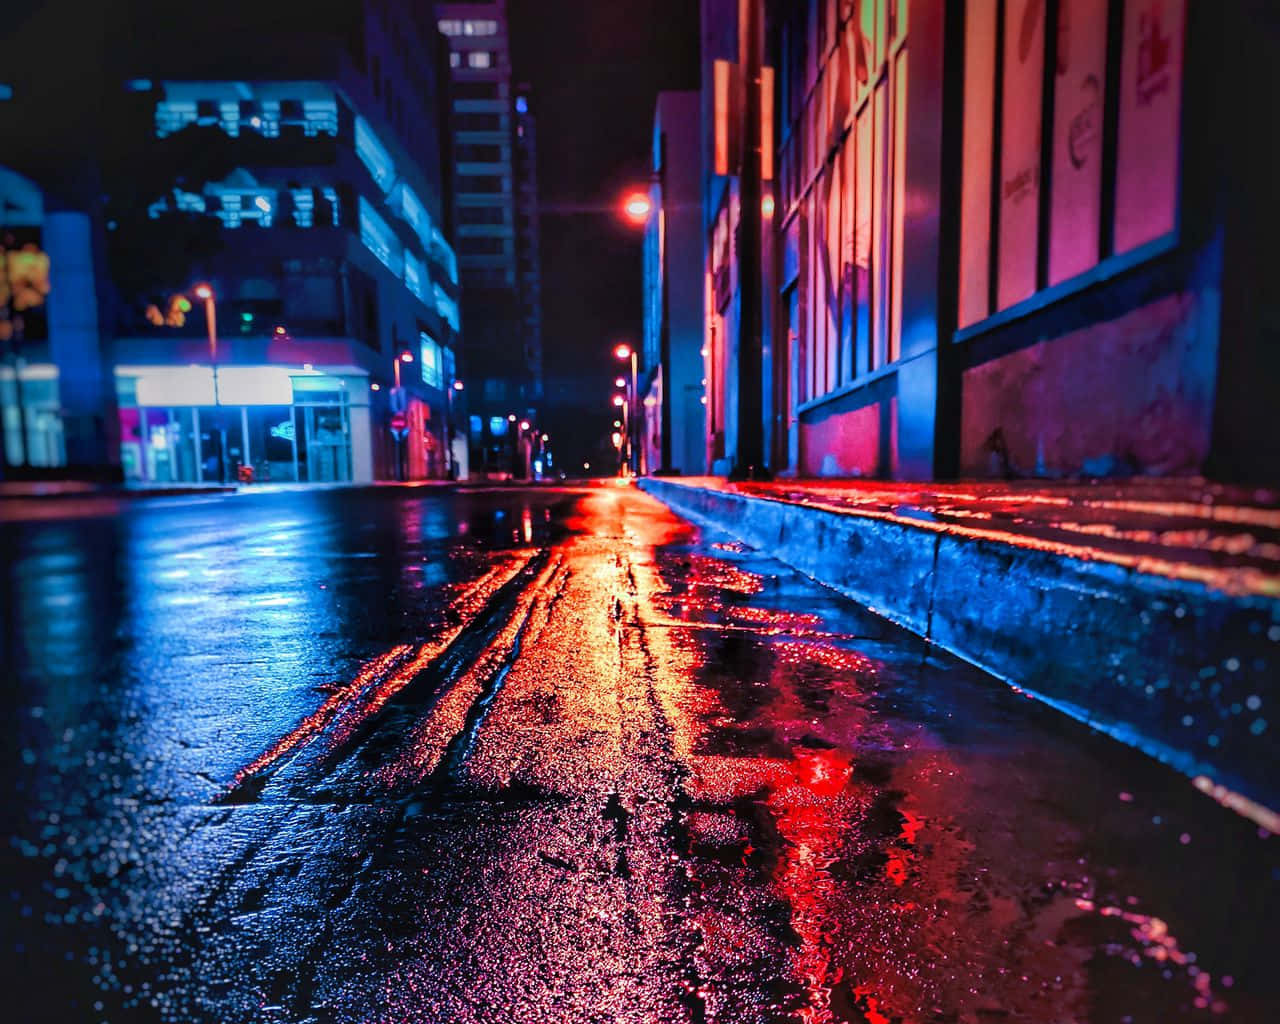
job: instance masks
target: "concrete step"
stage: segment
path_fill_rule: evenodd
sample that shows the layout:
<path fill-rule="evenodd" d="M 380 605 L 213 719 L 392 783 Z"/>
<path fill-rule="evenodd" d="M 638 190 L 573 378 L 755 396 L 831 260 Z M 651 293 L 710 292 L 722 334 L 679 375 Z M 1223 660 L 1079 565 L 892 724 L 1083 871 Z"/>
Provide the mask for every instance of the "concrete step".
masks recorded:
<path fill-rule="evenodd" d="M 1206 792 L 1276 831 L 1280 799 L 1280 576 L 1261 563 L 1224 565 L 1217 573 L 1201 556 L 1151 558 L 1123 546 L 1053 541 L 1042 532 L 966 526 L 908 508 L 897 512 L 805 501 L 803 488 L 736 487 L 705 480 L 642 478 L 638 486 L 698 525 L 713 527 L 784 562 L 1028 694 L 1178 769 Z M 1260 530 L 1267 530 L 1271 513 L 1263 511 Z"/>

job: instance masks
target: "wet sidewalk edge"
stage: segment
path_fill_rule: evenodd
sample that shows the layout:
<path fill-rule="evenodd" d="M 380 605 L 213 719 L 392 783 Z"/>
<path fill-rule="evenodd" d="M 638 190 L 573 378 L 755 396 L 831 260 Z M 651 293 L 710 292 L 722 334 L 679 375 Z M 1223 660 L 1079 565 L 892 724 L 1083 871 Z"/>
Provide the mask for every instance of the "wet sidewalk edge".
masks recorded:
<path fill-rule="evenodd" d="M 1162 761 L 1195 780 L 1197 787 L 1275 830 L 1279 806 L 1280 723 L 1273 722 L 1274 680 L 1280 677 L 1280 599 L 1265 595 L 1224 593 L 1198 581 L 1143 572 L 1132 567 L 1006 543 L 657 478 L 641 478 L 637 486 L 697 525 L 714 528 L 774 557 L 1052 707 Z"/>

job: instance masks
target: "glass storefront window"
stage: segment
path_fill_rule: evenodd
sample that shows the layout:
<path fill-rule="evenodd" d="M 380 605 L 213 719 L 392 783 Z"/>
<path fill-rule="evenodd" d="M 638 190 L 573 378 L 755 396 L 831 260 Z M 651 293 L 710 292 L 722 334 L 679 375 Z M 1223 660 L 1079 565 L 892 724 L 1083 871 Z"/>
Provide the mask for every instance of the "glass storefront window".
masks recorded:
<path fill-rule="evenodd" d="M 342 378 L 314 373 L 299 374 L 291 379 L 292 404 L 193 404 L 183 399 L 201 400 L 203 392 L 165 388 L 172 378 L 186 380 L 192 368 L 149 367 L 134 375 L 117 375 L 122 462 L 127 480 L 159 483 L 237 483 L 243 467 L 251 467 L 254 482 L 344 482 L 353 479 L 348 381 Z M 286 371 L 268 366 L 255 378 L 253 367 L 236 367 L 223 374 L 229 382 L 244 385 L 230 393 L 254 398 L 278 398 L 281 388 L 264 386 Z M 154 403 L 141 406 L 140 399 Z"/>
<path fill-rule="evenodd" d="M 64 465 L 66 460 L 57 377 L 37 370 L 38 376 L 29 376 L 25 369 L 20 380 L 15 378 L 12 369 L 7 368 L 0 376 L 0 406 L 3 410 L 5 442 L 4 457 L 9 464 L 48 467 Z"/>

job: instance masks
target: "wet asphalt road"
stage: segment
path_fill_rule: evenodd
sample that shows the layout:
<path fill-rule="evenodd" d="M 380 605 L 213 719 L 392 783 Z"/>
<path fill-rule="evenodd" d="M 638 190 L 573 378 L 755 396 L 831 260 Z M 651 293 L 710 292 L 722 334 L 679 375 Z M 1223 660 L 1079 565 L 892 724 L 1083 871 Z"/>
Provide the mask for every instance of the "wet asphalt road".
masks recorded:
<path fill-rule="evenodd" d="M 1186 780 L 1038 706 L 766 558 L 697 533 L 642 494 L 609 486 L 583 491 L 326 491 L 136 504 L 0 527 L 6 776 L 16 787 L 3 806 L 7 1020 L 394 1022 L 1054 1022 L 1272 1021 L 1280 1018 L 1275 929 L 1280 919 L 1280 842 L 1194 791 Z"/>

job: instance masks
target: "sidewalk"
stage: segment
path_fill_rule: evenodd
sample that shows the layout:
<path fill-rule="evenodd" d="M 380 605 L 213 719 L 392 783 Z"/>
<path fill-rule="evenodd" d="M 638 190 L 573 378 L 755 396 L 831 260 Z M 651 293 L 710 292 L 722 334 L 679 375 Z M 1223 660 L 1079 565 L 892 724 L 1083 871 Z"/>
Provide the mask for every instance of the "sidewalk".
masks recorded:
<path fill-rule="evenodd" d="M 1193 480 L 1136 480 L 1121 482 L 1049 482 L 929 484 L 870 481 L 781 481 L 769 483 L 729 483 L 717 478 L 689 478 L 685 484 L 916 526 L 923 529 L 1042 550 L 1070 557 L 1110 562 L 1144 572 L 1196 581 L 1226 593 L 1280 596 L 1280 491 L 1234 487 Z"/>
<path fill-rule="evenodd" d="M 711 478 L 645 478 L 638 485 L 697 523 L 720 530 L 785 562 L 1037 698 L 1178 768 L 1229 801 L 1238 794 L 1280 808 L 1280 785 L 1273 766 L 1280 762 L 1280 722 L 1273 721 L 1280 669 L 1280 493 L 1227 487 L 1196 481 L 1050 482 L 927 484 L 872 481 L 785 481 L 737 484 Z"/>

